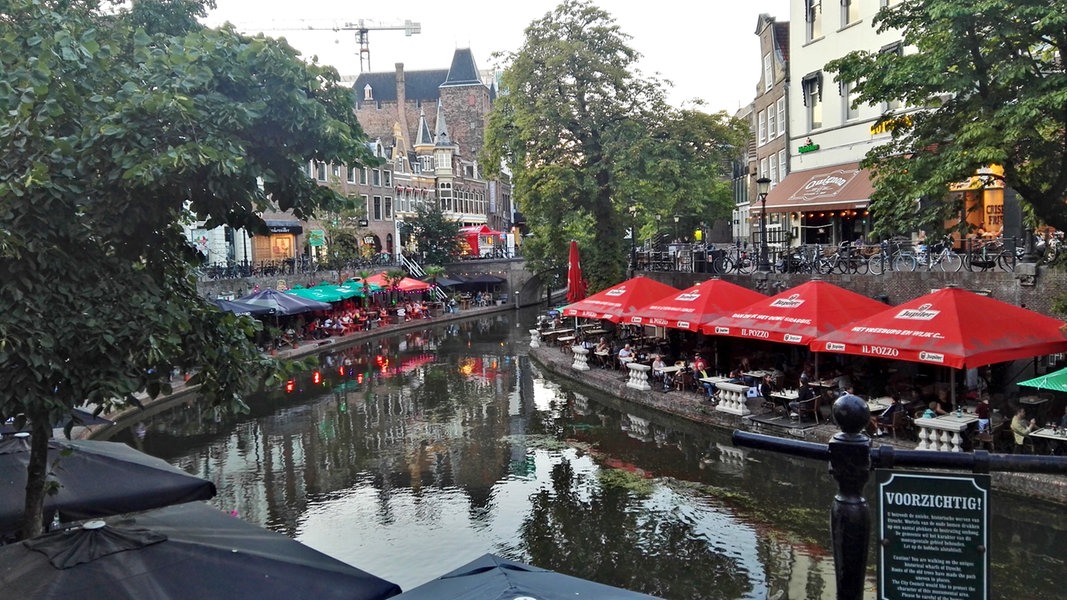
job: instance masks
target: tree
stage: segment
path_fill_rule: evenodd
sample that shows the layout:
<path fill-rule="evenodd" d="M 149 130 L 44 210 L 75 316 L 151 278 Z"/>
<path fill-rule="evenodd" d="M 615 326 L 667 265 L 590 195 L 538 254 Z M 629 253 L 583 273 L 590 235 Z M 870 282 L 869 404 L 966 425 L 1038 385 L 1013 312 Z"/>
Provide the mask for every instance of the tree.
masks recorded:
<path fill-rule="evenodd" d="M 285 367 L 261 355 L 253 344 L 255 322 L 220 312 L 197 294 L 190 264 L 197 256 L 184 239 L 179 223 L 184 219 L 205 220 L 208 228 L 225 224 L 267 232 L 257 213 L 272 204 L 303 219 L 341 200 L 305 176 L 309 159 L 357 164 L 366 157 L 349 90 L 339 85 L 335 71 L 304 62 L 282 41 L 241 36 L 231 30 L 208 30 L 195 23 L 207 4 L 198 0 L 141 0 L 124 9 L 94 0 L 0 0 L 0 100 L 5 116 L 0 131 L 0 253 L 0 366 L 0 417 L 30 421 L 33 435 L 22 534 L 29 537 L 42 531 L 47 450 L 52 424 L 86 401 L 105 411 L 136 400 L 135 394 L 169 393 L 172 367 L 193 372 L 204 402 L 230 410 L 243 410 L 242 395 L 283 374 Z"/>
<path fill-rule="evenodd" d="M 459 223 L 446 217 L 437 204 L 433 203 L 427 207 L 419 206 L 417 212 L 414 228 L 418 242 L 418 247 L 423 256 L 423 262 L 429 264 L 442 264 L 456 261 L 460 255 Z"/>
<path fill-rule="evenodd" d="M 661 80 L 641 78 L 634 67 L 640 55 L 627 45 L 628 40 L 608 14 L 585 0 L 568 0 L 527 28 L 521 50 L 504 57 L 508 64 L 501 77 L 502 92 L 490 114 L 484 163 L 492 168 L 503 163 L 513 175 L 515 198 L 531 224 L 531 237 L 524 240 L 524 255 L 535 272 L 563 267 L 571 238 L 580 241 L 591 292 L 619 282 L 624 276 L 628 253 L 624 232 L 629 225 L 628 205 L 632 199 L 642 205 L 641 219 L 649 219 L 655 214 L 705 215 L 708 204 L 725 200 L 709 175 L 726 161 L 706 163 L 708 149 L 736 144 L 735 127 L 723 118 L 676 111 L 666 105 Z M 690 136 L 715 121 L 731 132 L 731 138 L 699 140 Z"/>
<path fill-rule="evenodd" d="M 882 9 L 874 20 L 879 31 L 900 31 L 904 53 L 855 51 L 825 66 L 841 81 L 854 82 L 858 104 L 900 101 L 907 107 L 922 107 L 915 112 L 906 108 L 885 111 L 879 122 L 893 130 L 890 142 L 871 151 L 862 165 L 875 171 L 875 188 L 871 208 L 878 233 L 905 232 L 959 213 L 946 202 L 917 203 L 917 199 L 942 200 L 952 182 L 966 181 L 981 168 L 995 164 L 1004 167 L 1004 183 L 1017 191 L 1039 220 L 1063 230 L 1067 227 L 1067 106 L 1067 77 L 1061 60 L 1067 50 L 1067 3 L 1063 0 L 982 1 L 944 0 L 905 0 Z"/>

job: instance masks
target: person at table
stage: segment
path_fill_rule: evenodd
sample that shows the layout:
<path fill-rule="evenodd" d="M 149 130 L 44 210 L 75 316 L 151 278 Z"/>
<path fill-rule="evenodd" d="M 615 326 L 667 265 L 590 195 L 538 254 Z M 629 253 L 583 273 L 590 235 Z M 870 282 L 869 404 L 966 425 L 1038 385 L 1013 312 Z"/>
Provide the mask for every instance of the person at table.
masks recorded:
<path fill-rule="evenodd" d="M 870 429 L 875 437 L 884 437 L 887 433 L 884 426 L 892 425 L 895 414 L 899 412 L 906 412 L 905 406 L 896 395 L 892 395 L 889 407 L 883 413 L 870 417 Z"/>
<path fill-rule="evenodd" d="M 635 358 L 634 353 L 629 343 L 627 343 L 618 351 L 617 356 L 620 367 L 625 367 L 625 364 L 629 362 Z"/>
<path fill-rule="evenodd" d="M 610 354 L 610 345 L 605 337 L 601 337 L 594 348 L 594 352 L 597 354 Z"/>
<path fill-rule="evenodd" d="M 772 396 L 773 391 L 772 384 L 772 377 L 770 374 L 766 374 L 757 385 L 760 397 L 761 397 L 763 402 L 779 406 L 784 409 L 788 408 L 787 404 L 782 400 L 776 401 Z"/>
<path fill-rule="evenodd" d="M 653 361 L 651 367 L 653 380 L 664 386 L 664 390 L 666 387 L 663 369 L 667 366 L 662 356 L 657 354 L 653 356 Z"/>
<path fill-rule="evenodd" d="M 938 406 L 935 410 L 938 415 L 948 414 L 952 412 L 954 408 L 952 402 L 948 388 L 941 387 L 943 388 L 938 389 L 936 402 Z"/>
<path fill-rule="evenodd" d="M 1027 442 L 1029 439 L 1029 434 L 1037 428 L 1035 419 L 1026 420 L 1026 408 L 1021 406 L 1016 409 L 1016 413 L 1011 422 L 1010 426 L 1014 437 L 1016 453 L 1026 453 L 1029 451 Z"/>
<path fill-rule="evenodd" d="M 801 408 L 808 408 L 807 404 L 814 403 L 815 399 L 815 393 L 807 379 L 802 377 L 800 381 L 800 386 L 798 389 L 798 394 L 797 399 L 788 403 L 788 407 L 791 417 L 795 415 L 798 416 Z"/>

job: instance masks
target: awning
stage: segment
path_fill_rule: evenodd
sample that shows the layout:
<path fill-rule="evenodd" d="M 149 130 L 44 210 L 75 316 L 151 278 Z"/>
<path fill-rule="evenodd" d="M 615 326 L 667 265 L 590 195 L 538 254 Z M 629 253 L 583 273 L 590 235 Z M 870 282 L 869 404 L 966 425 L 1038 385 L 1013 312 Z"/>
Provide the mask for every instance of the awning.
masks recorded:
<path fill-rule="evenodd" d="M 862 209 L 866 207 L 873 190 L 867 171 L 860 168 L 858 163 L 847 163 L 791 173 L 768 193 L 766 201 L 767 212 L 780 212 L 793 211 Z"/>
<path fill-rule="evenodd" d="M 271 234 L 279 234 L 286 233 L 299 234 L 303 233 L 303 229 L 301 223 L 297 221 L 281 220 L 273 220 L 267 219 L 265 222 Z"/>

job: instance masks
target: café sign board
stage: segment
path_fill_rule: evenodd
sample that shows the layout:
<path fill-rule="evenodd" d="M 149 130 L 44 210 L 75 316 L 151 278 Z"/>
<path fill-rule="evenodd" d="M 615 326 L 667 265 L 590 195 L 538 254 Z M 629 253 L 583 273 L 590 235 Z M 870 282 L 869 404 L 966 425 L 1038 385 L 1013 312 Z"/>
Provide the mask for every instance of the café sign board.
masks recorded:
<path fill-rule="evenodd" d="M 985 600 L 989 598 L 989 564 L 988 537 L 990 513 L 989 501 L 990 479 L 989 475 L 904 472 L 885 469 L 877 471 L 879 512 L 878 599 L 925 600 L 931 598 L 950 600 Z"/>

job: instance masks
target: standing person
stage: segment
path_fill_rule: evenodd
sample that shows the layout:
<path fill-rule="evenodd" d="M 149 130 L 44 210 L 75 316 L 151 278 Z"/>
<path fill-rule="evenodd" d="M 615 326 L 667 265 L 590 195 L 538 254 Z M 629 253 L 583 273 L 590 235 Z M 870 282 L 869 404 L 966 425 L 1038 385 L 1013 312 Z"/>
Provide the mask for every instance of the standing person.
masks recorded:
<path fill-rule="evenodd" d="M 1010 426 L 1014 436 L 1016 453 L 1028 453 L 1027 442 L 1029 438 L 1029 434 L 1037 428 L 1036 419 L 1030 419 L 1027 423 L 1026 418 L 1025 408 L 1020 406 L 1017 409 Z"/>
<path fill-rule="evenodd" d="M 990 415 L 989 396 L 984 394 L 983 394 L 980 401 L 975 410 L 975 413 L 978 418 L 978 433 L 986 433 L 990 431 Z"/>

